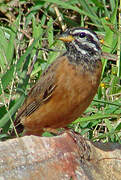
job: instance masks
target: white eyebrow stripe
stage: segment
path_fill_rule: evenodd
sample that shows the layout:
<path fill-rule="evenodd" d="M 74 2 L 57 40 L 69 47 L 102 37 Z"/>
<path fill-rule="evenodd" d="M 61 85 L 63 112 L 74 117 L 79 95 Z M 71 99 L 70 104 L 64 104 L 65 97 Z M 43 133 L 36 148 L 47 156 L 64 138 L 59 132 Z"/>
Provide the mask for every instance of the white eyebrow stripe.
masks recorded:
<path fill-rule="evenodd" d="M 82 30 L 78 29 L 76 30 L 75 30 L 71 33 L 76 34 L 77 34 L 81 32 L 85 32 L 87 34 L 91 35 L 95 41 L 99 41 L 97 37 L 89 31 L 85 29 L 80 29 Z"/>

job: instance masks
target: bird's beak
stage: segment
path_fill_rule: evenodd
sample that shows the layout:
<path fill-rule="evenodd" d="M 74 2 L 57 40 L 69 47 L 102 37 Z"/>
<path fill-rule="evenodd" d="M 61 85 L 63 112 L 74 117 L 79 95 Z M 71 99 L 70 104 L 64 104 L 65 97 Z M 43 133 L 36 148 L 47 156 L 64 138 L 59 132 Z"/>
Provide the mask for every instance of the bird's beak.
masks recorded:
<path fill-rule="evenodd" d="M 70 42 L 74 40 L 74 37 L 71 35 L 66 35 L 62 34 L 61 36 L 60 34 L 59 40 L 63 41 L 64 42 Z"/>

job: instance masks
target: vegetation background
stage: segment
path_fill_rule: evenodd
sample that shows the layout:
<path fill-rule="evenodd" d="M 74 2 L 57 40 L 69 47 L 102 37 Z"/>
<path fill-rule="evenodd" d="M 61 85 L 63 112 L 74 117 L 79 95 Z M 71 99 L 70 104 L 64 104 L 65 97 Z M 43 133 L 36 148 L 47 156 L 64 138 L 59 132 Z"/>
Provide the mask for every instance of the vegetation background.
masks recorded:
<path fill-rule="evenodd" d="M 42 72 L 59 54 L 62 49 L 64 49 L 63 43 L 57 40 L 58 35 L 67 28 L 79 26 L 90 28 L 96 32 L 101 40 L 103 53 L 102 57 L 103 69 L 101 81 L 99 89 L 93 101 L 89 107 L 80 118 L 68 126 L 86 137 L 94 141 L 98 141 L 100 140 L 104 142 L 121 142 L 121 3 L 117 0 L 41 0 L 33 0 L 29 1 L 19 0 L 0 0 L 0 139 L 5 140 L 11 137 L 11 131 L 13 128 L 13 122 L 15 119 L 17 110 L 23 102 L 28 92 L 33 85 L 39 78 Z M 55 51 L 45 50 L 38 50 L 41 48 L 55 49 Z"/>

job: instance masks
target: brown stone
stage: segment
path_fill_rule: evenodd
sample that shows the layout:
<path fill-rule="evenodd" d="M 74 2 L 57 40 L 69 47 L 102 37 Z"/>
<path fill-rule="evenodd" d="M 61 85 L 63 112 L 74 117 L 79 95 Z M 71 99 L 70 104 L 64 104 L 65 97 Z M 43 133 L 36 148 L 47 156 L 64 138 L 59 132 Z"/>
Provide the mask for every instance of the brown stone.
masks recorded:
<path fill-rule="evenodd" d="M 26 136 L 21 138 L 17 138 L 9 140 L 0 143 L 0 180 L 72 180 L 121 180 L 121 144 L 114 144 L 110 143 L 106 144 L 98 143 L 92 143 L 83 139 L 80 135 L 70 132 L 68 132 L 55 137 L 48 137 Z"/>

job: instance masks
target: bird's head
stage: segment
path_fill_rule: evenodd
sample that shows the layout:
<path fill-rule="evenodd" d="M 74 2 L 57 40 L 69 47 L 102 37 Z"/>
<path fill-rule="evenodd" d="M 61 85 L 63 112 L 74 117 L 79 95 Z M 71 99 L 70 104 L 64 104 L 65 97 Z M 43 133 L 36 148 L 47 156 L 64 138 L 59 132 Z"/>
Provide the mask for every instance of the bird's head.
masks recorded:
<path fill-rule="evenodd" d="M 71 55 L 76 55 L 82 57 L 86 57 L 86 59 L 90 58 L 95 57 L 95 59 L 100 59 L 101 55 L 101 53 L 100 42 L 96 33 L 89 29 L 78 27 L 79 28 L 75 28 L 69 29 L 64 32 L 60 35 L 59 39 L 64 42 L 67 49 L 67 53 L 69 53 Z"/>

